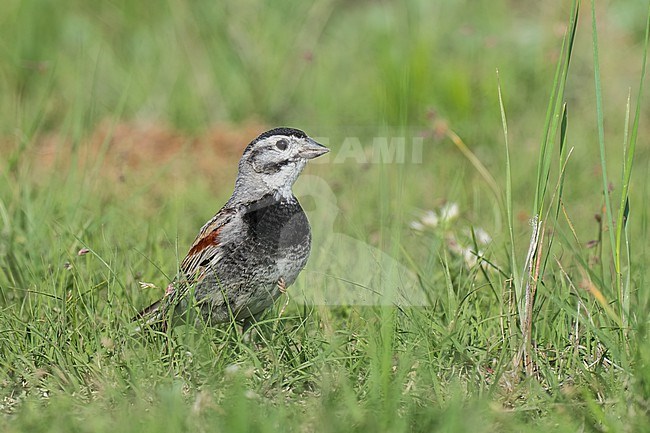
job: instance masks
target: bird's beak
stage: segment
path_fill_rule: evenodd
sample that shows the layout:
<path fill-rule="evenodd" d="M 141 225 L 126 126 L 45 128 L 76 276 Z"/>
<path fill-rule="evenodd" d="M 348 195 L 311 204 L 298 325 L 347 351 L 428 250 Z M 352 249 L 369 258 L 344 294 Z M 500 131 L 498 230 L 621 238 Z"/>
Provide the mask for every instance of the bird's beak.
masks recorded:
<path fill-rule="evenodd" d="M 308 138 L 305 143 L 298 152 L 298 154 L 301 158 L 308 159 L 312 159 L 322 155 L 330 151 L 329 149 L 310 138 Z"/>

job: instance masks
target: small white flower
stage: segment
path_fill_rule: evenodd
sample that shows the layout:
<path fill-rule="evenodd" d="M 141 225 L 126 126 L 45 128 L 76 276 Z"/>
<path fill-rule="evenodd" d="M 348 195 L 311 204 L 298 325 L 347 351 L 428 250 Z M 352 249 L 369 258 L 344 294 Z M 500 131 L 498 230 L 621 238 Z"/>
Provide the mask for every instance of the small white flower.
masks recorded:
<path fill-rule="evenodd" d="M 459 213 L 459 207 L 457 203 L 453 202 L 449 202 L 444 205 L 440 210 L 440 219 L 444 222 L 448 222 L 458 217 Z"/>
<path fill-rule="evenodd" d="M 410 228 L 414 230 L 421 231 L 423 231 L 425 228 L 423 224 L 418 221 L 411 221 L 409 225 Z"/>
<path fill-rule="evenodd" d="M 492 240 L 491 236 L 483 229 L 479 227 L 474 229 L 474 233 L 476 237 L 477 242 L 481 244 L 485 245 L 489 244 Z"/>
<path fill-rule="evenodd" d="M 438 226 L 439 222 L 439 218 L 437 214 L 433 211 L 432 210 L 428 210 L 422 217 L 421 219 L 421 223 L 427 226 L 434 228 Z"/>
<path fill-rule="evenodd" d="M 470 248 L 465 248 L 463 251 L 463 258 L 468 268 L 471 268 L 476 265 L 479 256 L 480 257 L 481 256 L 481 252 L 479 250 L 478 254 L 474 253 Z"/>

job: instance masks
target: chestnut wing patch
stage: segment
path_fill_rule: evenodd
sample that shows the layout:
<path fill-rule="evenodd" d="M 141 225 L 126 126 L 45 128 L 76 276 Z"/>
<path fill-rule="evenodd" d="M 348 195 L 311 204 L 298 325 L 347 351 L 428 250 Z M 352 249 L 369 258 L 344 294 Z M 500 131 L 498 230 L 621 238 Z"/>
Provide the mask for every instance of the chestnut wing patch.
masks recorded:
<path fill-rule="evenodd" d="M 188 256 L 193 256 L 201 253 L 201 251 L 210 246 L 216 246 L 219 244 L 218 240 L 218 236 L 224 226 L 219 226 L 210 231 L 203 237 L 198 238 L 192 246 L 189 252 L 188 251 Z"/>
<path fill-rule="evenodd" d="M 231 220 L 236 211 L 236 209 L 223 209 L 211 220 L 203 227 L 191 247 L 187 255 L 181 264 L 181 270 L 188 279 L 192 280 L 200 276 L 205 268 L 207 266 L 217 258 L 220 248 L 220 236 L 223 230 Z"/>

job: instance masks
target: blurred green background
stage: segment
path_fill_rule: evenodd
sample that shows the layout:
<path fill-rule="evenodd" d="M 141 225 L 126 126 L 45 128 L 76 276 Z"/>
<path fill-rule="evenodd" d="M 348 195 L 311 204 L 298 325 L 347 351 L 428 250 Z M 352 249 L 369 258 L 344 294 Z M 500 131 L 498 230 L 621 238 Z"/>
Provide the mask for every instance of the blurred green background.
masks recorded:
<path fill-rule="evenodd" d="M 590 4 L 582 3 L 566 88 L 568 160 L 559 221 L 547 229 L 555 237 L 534 309 L 535 372 L 524 374 L 515 361 L 520 332 L 511 291 L 513 276 L 522 272 L 530 235 L 537 167 L 553 79 L 572 8 L 566 1 L 451 0 L 270 2 L 163 1 L 3 0 L 0 6 L 0 318 L 0 430 L 7 431 L 351 431 L 641 431 L 648 420 L 650 350 L 645 342 L 649 190 L 648 101 L 643 98 L 630 192 L 627 274 L 632 306 L 623 328 L 606 307 L 619 311 L 608 229 L 603 221 L 602 166 L 598 143 Z M 289 125 L 327 141 L 333 152 L 328 161 L 310 165 L 306 172 L 326 183 L 325 195 L 298 180 L 315 233 L 312 258 L 295 290 L 318 290 L 321 278 L 344 279 L 345 275 L 322 276 L 325 257 L 318 248 L 341 235 L 382 251 L 414 273 L 432 304 L 428 309 L 370 308 L 304 306 L 290 300 L 287 315 L 278 321 L 280 304 L 260 327 L 261 341 L 247 344 L 232 326 L 214 330 L 184 329 L 173 335 L 136 338 L 127 330 L 130 316 L 161 293 L 199 228 L 230 195 L 240 150 L 264 128 Z M 633 119 L 642 64 L 648 3 L 611 0 L 596 2 L 606 159 L 614 197 L 620 197 L 628 96 Z M 514 220 L 512 250 L 505 209 L 507 166 L 497 86 L 500 82 L 508 124 Z M 373 139 L 404 137 L 408 152 L 404 163 L 373 163 Z M 458 205 L 458 216 L 424 226 L 429 209 L 439 217 L 450 204 Z M 450 138 L 455 133 L 489 174 L 486 178 Z M 480 248 L 489 267 L 467 259 L 477 254 L 479 228 L 492 239 Z M 422 140 L 422 160 L 407 158 L 416 140 Z M 551 195 L 560 165 L 551 167 Z M 140 289 L 140 281 L 154 283 L 160 289 Z M 359 143 L 363 153 L 350 153 L 350 143 Z M 341 247 L 340 260 L 353 253 Z M 511 267 L 513 252 L 520 268 Z"/>
<path fill-rule="evenodd" d="M 3 155 L 53 132 L 80 146 L 102 121 L 165 125 L 182 131 L 190 140 L 217 124 L 237 126 L 251 121 L 270 126 L 285 124 L 305 128 L 312 136 L 329 137 L 334 150 L 345 137 L 359 137 L 366 146 L 372 137 L 388 135 L 433 135 L 435 121 L 441 121 L 463 138 L 497 179 L 503 180 L 503 139 L 496 88 L 499 69 L 515 161 L 525 162 L 537 157 L 552 80 L 570 8 L 566 2 L 371 2 L 317 2 L 264 4 L 254 1 L 228 5 L 206 2 L 60 2 L 7 0 L 2 7 L 0 131 L 4 137 Z M 608 148 L 613 167 L 620 163 L 626 99 L 630 88 L 636 89 L 640 69 L 645 7 L 644 2 L 604 2 L 598 9 Z M 567 91 L 570 127 L 568 144 L 575 147 L 572 188 L 566 193 L 597 200 L 599 189 L 589 187 L 600 162 L 595 151 L 596 124 L 588 8 L 583 8 Z M 418 175 L 451 180 L 462 163 L 446 141 L 426 140 L 424 155 L 426 164 Z M 430 197 L 409 205 L 431 207 L 431 197 L 448 197 L 452 193 L 431 177 L 426 180 Z M 516 198 L 528 192 L 527 169 L 513 172 Z M 647 146 L 639 150 L 642 167 L 647 159 Z"/>

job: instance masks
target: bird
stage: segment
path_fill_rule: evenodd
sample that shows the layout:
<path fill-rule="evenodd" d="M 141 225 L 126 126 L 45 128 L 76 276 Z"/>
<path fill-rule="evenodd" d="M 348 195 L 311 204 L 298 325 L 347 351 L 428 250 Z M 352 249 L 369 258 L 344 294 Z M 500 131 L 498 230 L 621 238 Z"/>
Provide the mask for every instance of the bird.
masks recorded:
<path fill-rule="evenodd" d="M 306 264 L 311 250 L 311 228 L 306 215 L 291 188 L 309 160 L 330 152 L 328 148 L 317 142 L 300 129 L 281 127 L 263 132 L 248 144 L 240 159 L 233 192 L 230 198 L 216 214 L 204 224 L 181 263 L 178 275 L 168 286 L 163 297 L 138 313 L 133 320 L 145 323 L 155 329 L 164 330 L 179 323 L 200 322 L 213 326 L 233 320 L 241 326 L 244 333 L 264 314 L 295 280 Z"/>

